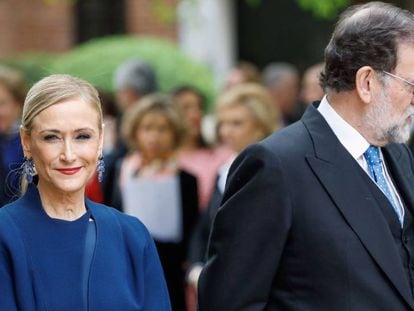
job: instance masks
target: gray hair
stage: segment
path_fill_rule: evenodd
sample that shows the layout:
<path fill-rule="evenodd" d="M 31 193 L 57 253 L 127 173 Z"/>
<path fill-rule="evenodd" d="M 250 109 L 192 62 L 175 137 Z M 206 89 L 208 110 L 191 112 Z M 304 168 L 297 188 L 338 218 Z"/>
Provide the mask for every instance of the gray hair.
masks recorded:
<path fill-rule="evenodd" d="M 414 43 L 414 15 L 410 12 L 397 7 L 391 4 L 380 2 L 371 2 L 367 4 L 352 6 L 343 12 L 337 24 L 330 41 L 325 50 L 325 69 L 321 76 L 321 83 L 325 90 L 348 91 L 355 88 L 355 74 L 362 66 L 369 66 L 378 72 L 385 71 L 392 72 L 395 68 L 397 64 L 397 49 L 399 44 L 404 43 Z"/>
<path fill-rule="evenodd" d="M 138 95 L 143 96 L 158 91 L 158 85 L 155 73 L 151 66 L 142 60 L 134 58 L 126 61 L 119 66 L 116 71 L 114 75 L 113 84 L 115 90 L 121 90 L 127 88 L 132 88 Z"/>
<path fill-rule="evenodd" d="M 289 63 L 283 62 L 278 62 L 276 63 L 271 63 L 266 66 L 263 70 L 262 75 L 262 81 L 265 86 L 268 87 L 274 86 L 280 83 L 286 75 L 299 77 L 299 73 L 296 67 L 293 65 Z"/>

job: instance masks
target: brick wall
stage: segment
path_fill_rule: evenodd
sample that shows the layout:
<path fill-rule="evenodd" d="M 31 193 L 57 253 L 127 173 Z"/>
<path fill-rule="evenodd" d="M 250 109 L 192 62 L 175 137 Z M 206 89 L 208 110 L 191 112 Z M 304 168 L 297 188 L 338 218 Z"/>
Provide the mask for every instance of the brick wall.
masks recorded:
<path fill-rule="evenodd" d="M 76 43 L 76 19 L 74 18 L 75 10 L 74 6 L 70 4 L 70 0 L 0 0 L 0 59 L 20 52 L 35 51 L 58 52 L 69 50 Z M 161 2 L 170 7 L 174 11 L 177 0 L 124 0 L 126 9 L 125 16 L 126 32 L 135 34 L 155 36 L 175 40 L 177 39 L 177 31 L 175 21 L 171 22 L 162 21 L 156 11 L 156 5 L 157 1 Z"/>
<path fill-rule="evenodd" d="M 67 50 L 73 45 L 74 39 L 74 30 L 73 7 L 60 0 L 0 0 L 0 57 L 10 56 L 19 52 L 40 50 L 41 51 L 58 52 Z M 53 4 L 46 3 L 56 2 Z"/>
<path fill-rule="evenodd" d="M 162 20 L 162 16 L 157 11 L 157 2 L 163 4 L 174 12 L 177 1 L 173 0 L 125 0 L 127 9 L 126 16 L 126 28 L 127 32 L 143 35 L 149 35 L 156 36 L 173 40 L 177 40 L 177 29 L 175 21 L 170 22 Z"/>

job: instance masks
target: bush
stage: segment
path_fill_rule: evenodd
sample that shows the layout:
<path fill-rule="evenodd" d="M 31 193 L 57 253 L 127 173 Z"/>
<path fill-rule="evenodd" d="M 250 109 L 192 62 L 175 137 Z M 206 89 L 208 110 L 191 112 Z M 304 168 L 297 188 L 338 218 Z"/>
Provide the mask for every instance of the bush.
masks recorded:
<path fill-rule="evenodd" d="M 118 65 L 128 58 L 136 57 L 147 61 L 154 69 L 157 75 L 161 91 L 167 92 L 178 85 L 187 84 L 198 88 L 206 95 L 208 107 L 210 106 L 215 96 L 215 91 L 212 73 L 204 66 L 196 62 L 180 51 L 176 45 L 168 41 L 154 38 L 130 36 L 114 36 L 91 40 L 78 46 L 69 52 L 60 55 L 40 54 L 27 54 L 1 62 L 22 70 L 27 74 L 28 82 L 32 83 L 51 73 L 67 73 L 82 78 L 107 91 L 112 91 L 112 76 Z"/>
<path fill-rule="evenodd" d="M 52 54 L 40 53 L 28 53 L 12 58 L 6 59 L 1 61 L 1 64 L 15 68 L 19 70 L 24 73 L 26 81 L 28 86 L 30 86 L 43 77 L 50 74 L 51 63 L 55 60 L 56 56 Z"/>
<path fill-rule="evenodd" d="M 207 68 L 191 59 L 180 51 L 176 45 L 167 41 L 153 38 L 141 38 L 130 36 L 115 36 L 98 39 L 95 39 L 79 46 L 66 55 L 63 55 L 52 62 L 51 71 L 55 73 L 68 73 L 80 77 L 89 81 L 95 85 L 106 90 L 112 91 L 112 77 L 114 72 L 118 65 L 128 58 L 135 57 L 140 58 L 148 62 L 154 69 L 157 75 L 161 91 L 166 92 L 179 85 L 184 84 L 189 84 L 198 88 L 205 94 L 210 104 L 215 94 L 213 78 L 211 72 Z"/>

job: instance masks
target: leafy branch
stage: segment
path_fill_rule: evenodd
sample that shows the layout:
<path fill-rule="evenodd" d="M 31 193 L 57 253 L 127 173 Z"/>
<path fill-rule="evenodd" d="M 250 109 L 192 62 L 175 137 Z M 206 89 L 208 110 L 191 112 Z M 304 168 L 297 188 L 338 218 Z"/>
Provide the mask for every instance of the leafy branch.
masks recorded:
<path fill-rule="evenodd" d="M 350 4 L 350 0 L 295 0 L 298 4 L 304 11 L 308 11 L 312 13 L 316 18 L 325 19 L 329 19 L 333 18 L 337 15 L 340 10 L 346 7 Z M 253 7 L 257 7 L 261 4 L 263 0 L 244 0 L 247 4 Z"/>
<path fill-rule="evenodd" d="M 350 5 L 350 0 L 296 0 L 301 8 L 306 11 L 310 11 L 315 17 L 325 19 L 330 19 L 336 16 L 340 10 Z"/>

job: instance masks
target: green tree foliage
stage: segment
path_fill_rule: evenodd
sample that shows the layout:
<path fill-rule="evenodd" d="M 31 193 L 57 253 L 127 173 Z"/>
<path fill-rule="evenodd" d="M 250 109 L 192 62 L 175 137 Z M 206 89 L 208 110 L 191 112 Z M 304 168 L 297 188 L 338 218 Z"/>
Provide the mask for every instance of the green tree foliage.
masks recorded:
<path fill-rule="evenodd" d="M 301 8 L 307 11 L 312 12 L 315 17 L 325 19 L 331 19 L 337 16 L 338 12 L 342 9 L 350 5 L 350 0 L 296 0 Z"/>
<path fill-rule="evenodd" d="M 311 11 L 316 18 L 327 19 L 331 19 L 337 16 L 338 12 L 342 9 L 350 5 L 351 0 L 296 0 L 299 6 L 306 11 Z M 170 23 L 175 21 L 175 5 L 171 4 L 171 1 L 165 0 L 152 0 L 153 10 L 156 16 L 163 22 Z M 44 3 L 50 5 L 61 3 L 73 4 L 80 0 L 43 0 Z M 259 6 L 261 2 L 265 0 L 243 0 L 248 4 L 252 6 Z M 182 0 L 187 1 L 196 2 L 201 0 Z M 276 0 L 267 0 L 268 1 L 278 1 Z"/>
<path fill-rule="evenodd" d="M 262 0 L 245 0 L 247 4 L 251 5 L 252 6 L 256 6 L 260 5 L 261 1 Z"/>
<path fill-rule="evenodd" d="M 316 18 L 327 19 L 331 19 L 337 16 L 338 12 L 342 9 L 350 5 L 350 0 L 296 0 L 298 4 L 303 10 L 312 12 Z M 246 3 L 252 6 L 259 6 L 263 0 L 245 0 Z M 274 0 L 267 0 L 272 1 Z"/>
<path fill-rule="evenodd" d="M 298 4 L 303 10 L 311 12 L 316 18 L 323 19 L 331 19 L 335 18 L 338 14 L 340 10 L 350 5 L 351 0 L 296 0 Z M 253 7 L 259 6 L 261 2 L 266 0 L 244 0 L 245 2 Z M 268 1 L 275 1 L 273 0 L 267 0 Z"/>

